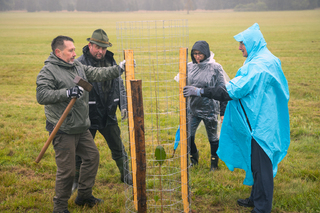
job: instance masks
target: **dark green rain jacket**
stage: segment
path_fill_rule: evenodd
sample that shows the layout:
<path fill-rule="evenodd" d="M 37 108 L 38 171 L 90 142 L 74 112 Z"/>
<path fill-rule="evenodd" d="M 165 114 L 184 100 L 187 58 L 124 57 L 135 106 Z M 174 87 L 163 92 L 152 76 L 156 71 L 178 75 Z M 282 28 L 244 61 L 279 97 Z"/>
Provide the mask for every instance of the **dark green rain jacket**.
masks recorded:
<path fill-rule="evenodd" d="M 54 125 L 56 125 L 70 101 L 70 98 L 67 97 L 67 89 L 68 89 L 77 85 L 73 81 L 76 75 L 82 77 L 84 80 L 92 82 L 110 80 L 120 76 L 121 71 L 120 67 L 116 65 L 109 67 L 94 67 L 83 65 L 79 62 L 75 60 L 73 64 L 67 63 L 51 53 L 46 61 L 44 66 L 38 74 L 36 84 L 37 84 L 36 95 L 38 103 L 45 106 L 45 114 L 48 122 Z M 89 92 L 84 91 L 83 95 L 77 100 L 59 130 L 69 134 L 80 134 L 87 130 L 90 126 L 88 100 L 89 102 Z"/>

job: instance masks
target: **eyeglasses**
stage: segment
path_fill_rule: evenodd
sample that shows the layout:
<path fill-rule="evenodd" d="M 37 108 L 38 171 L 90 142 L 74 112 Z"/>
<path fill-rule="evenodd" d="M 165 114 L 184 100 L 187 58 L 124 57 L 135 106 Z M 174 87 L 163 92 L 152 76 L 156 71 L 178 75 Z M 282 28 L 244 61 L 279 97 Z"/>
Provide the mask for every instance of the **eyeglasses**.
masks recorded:
<path fill-rule="evenodd" d="M 199 52 L 195 52 L 191 54 L 195 55 L 193 56 L 198 56 L 196 55 L 200 56 L 205 55 L 203 53 Z"/>

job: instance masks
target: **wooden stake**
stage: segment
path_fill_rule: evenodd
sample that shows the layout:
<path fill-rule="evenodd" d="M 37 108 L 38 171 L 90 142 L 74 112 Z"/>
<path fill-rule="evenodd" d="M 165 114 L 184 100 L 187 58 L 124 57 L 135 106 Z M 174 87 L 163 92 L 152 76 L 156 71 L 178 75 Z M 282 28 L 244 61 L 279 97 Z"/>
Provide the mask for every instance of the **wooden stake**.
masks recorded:
<path fill-rule="evenodd" d="M 188 175 L 188 151 L 187 128 L 187 118 L 186 99 L 183 95 L 183 89 L 185 85 L 186 87 L 187 73 L 187 48 L 180 48 L 179 55 L 179 96 L 180 118 L 180 129 L 181 163 L 181 184 L 182 198 L 184 207 L 184 211 L 185 213 L 189 213 L 189 196 Z"/>
<path fill-rule="evenodd" d="M 136 162 L 136 148 L 134 128 L 133 112 L 132 105 L 132 96 L 130 80 L 134 80 L 134 63 L 133 50 L 124 50 L 124 55 L 126 62 L 125 70 L 126 88 L 127 93 L 128 115 L 128 121 L 129 135 L 130 147 L 131 157 L 132 169 L 133 189 L 134 205 L 136 210 L 138 210 L 137 195 L 137 181 L 136 177 L 137 173 Z"/>
<path fill-rule="evenodd" d="M 142 80 L 130 80 L 131 88 L 132 104 L 134 124 L 134 132 L 136 144 L 136 154 L 137 158 L 136 159 L 137 173 L 136 177 L 137 191 L 138 213 L 146 213 L 147 211 L 146 183 L 146 158 L 145 145 L 144 122 L 143 100 L 142 93 Z"/>

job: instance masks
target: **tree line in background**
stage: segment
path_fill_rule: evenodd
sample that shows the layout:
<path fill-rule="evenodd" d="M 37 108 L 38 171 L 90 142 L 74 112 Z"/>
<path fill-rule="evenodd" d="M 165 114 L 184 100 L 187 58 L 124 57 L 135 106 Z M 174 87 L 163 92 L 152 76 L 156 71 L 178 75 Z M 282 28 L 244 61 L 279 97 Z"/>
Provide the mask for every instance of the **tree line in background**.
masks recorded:
<path fill-rule="evenodd" d="M 71 11 L 89 11 L 93 12 L 106 11 L 128 11 L 149 10 L 153 11 L 174 10 L 194 10 L 198 9 L 209 10 L 232 9 L 236 11 L 256 11 L 279 10 L 301 10 L 318 8 L 320 5 L 320 0 L 68 0 L 70 1 L 62 0 L 0 0 L 0 11 L 19 10 L 27 10 L 28 12 L 45 11 L 60 11 L 64 10 Z"/>

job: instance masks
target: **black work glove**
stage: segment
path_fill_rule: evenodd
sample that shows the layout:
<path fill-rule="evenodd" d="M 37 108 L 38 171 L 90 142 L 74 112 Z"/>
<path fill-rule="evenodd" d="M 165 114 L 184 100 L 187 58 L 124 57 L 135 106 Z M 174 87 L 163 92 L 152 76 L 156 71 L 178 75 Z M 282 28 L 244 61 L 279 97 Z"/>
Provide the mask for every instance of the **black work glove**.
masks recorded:
<path fill-rule="evenodd" d="M 82 96 L 83 92 L 83 88 L 80 86 L 76 86 L 74 87 L 73 87 L 69 89 L 67 89 L 67 96 L 70 98 L 80 98 Z"/>

